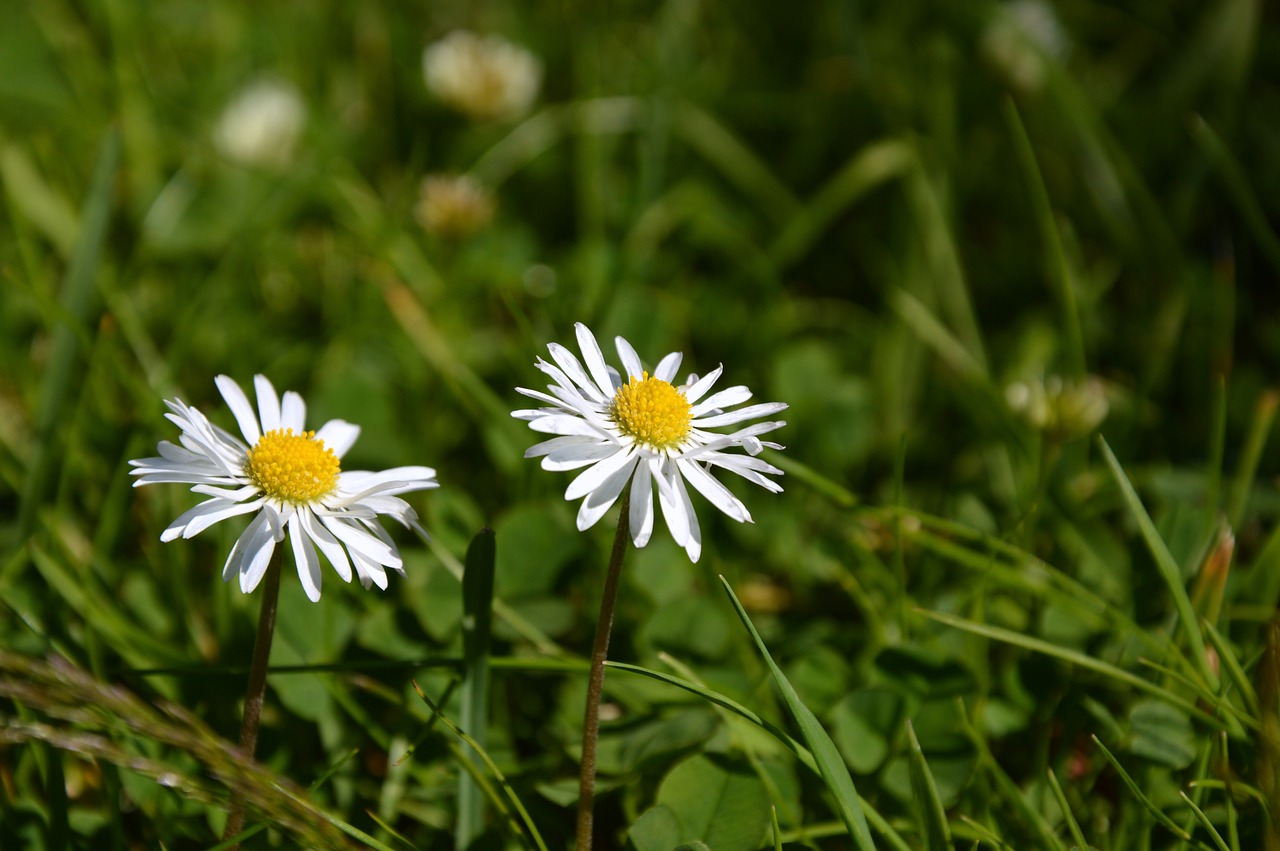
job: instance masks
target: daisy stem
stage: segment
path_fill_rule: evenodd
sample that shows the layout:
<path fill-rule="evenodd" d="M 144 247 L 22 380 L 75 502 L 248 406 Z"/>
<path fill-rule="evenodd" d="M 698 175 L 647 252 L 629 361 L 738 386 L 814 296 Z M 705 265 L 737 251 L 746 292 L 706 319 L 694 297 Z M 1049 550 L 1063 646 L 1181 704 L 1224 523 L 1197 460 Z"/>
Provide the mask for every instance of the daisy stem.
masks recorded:
<path fill-rule="evenodd" d="M 281 569 L 278 558 L 272 558 L 265 575 L 263 585 L 263 595 L 245 703 L 238 755 L 244 760 L 252 761 L 256 751 L 270 653 L 275 625 L 280 584 Z M 243 830 L 245 818 L 245 801 L 242 795 L 233 792 L 231 800 L 230 809 L 223 836 L 224 841 L 239 834 Z M 239 848 L 238 843 L 231 847 L 231 851 Z"/>
<path fill-rule="evenodd" d="M 606 659 L 610 637 L 621 569 L 629 530 L 629 495 L 630 487 L 629 483 L 623 490 L 618 526 L 611 553 L 593 646 L 583 727 L 579 806 L 577 818 L 576 851 L 591 851 L 592 839 L 597 747 L 599 734 L 599 709 L 602 696 Z"/>

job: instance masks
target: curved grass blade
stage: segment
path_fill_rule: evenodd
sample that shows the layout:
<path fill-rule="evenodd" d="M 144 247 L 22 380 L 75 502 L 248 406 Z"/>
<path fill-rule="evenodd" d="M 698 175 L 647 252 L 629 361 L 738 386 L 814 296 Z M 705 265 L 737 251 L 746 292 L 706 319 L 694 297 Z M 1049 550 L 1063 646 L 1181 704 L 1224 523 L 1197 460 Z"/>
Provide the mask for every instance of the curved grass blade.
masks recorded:
<path fill-rule="evenodd" d="M 774 677 L 778 689 L 800 728 L 803 737 L 813 754 L 825 783 L 835 799 L 838 811 L 859 851 L 873 851 L 875 847 L 870 835 L 866 817 L 849 772 L 830 737 L 809 708 L 803 702 L 780 668 L 774 661 L 762 639 L 726 579 L 721 575 L 721 580 L 739 617 L 750 634 Z"/>
<path fill-rule="evenodd" d="M 1223 721 L 1208 714 L 1191 702 L 1180 696 L 1112 664 L 1096 659 L 1085 654 L 1016 632 L 970 621 L 947 614 L 916 608 L 917 613 L 949 626 L 991 638 L 1035 652 L 1055 657 L 1097 672 L 1157 697 L 1189 713 L 1198 719 L 1219 728 Z"/>
<path fill-rule="evenodd" d="M 1202 810 L 1183 790 L 1179 790 L 1179 795 L 1191 810 L 1199 823 L 1209 834 L 1220 851 L 1231 851 L 1228 845 Z"/>
<path fill-rule="evenodd" d="M 1144 808 L 1152 815 L 1154 819 L 1185 843 L 1191 843 L 1204 851 L 1210 851 L 1204 844 L 1194 839 L 1153 803 L 1146 796 L 1138 785 L 1096 735 L 1092 735 L 1092 739 L 1104 757 L 1112 766 L 1130 791 Z"/>
<path fill-rule="evenodd" d="M 412 681 L 413 689 L 432 711 L 432 718 L 440 721 L 456 736 L 472 749 L 502 788 L 519 817 L 519 824 L 509 817 L 513 832 L 518 836 L 525 836 L 541 851 L 549 851 L 528 812 L 494 761 L 478 743 L 443 713 L 430 699 L 416 682 Z M 458 748 L 455 755 L 463 765 L 470 772 L 487 792 L 491 801 L 505 812 L 506 808 L 500 796 L 484 778 L 468 755 Z"/>
<path fill-rule="evenodd" d="M 66 319 L 53 330 L 49 365 L 43 379 L 35 426 L 36 440 L 32 463 L 28 469 L 19 507 L 19 538 L 25 540 L 34 532 L 38 507 L 56 483 L 60 454 L 57 450 L 57 426 L 62 420 L 63 409 L 73 389 L 79 386 L 74 372 L 83 329 L 91 325 L 90 314 L 99 265 L 110 218 L 113 181 L 120 158 L 121 138 L 118 130 L 112 129 L 103 140 L 81 217 L 82 226 L 67 267 L 62 295 Z"/>
<path fill-rule="evenodd" d="M 1049 786 L 1057 801 L 1064 820 L 1077 848 L 1082 851 L 1091 847 L 1085 839 L 1082 831 L 1071 810 L 1063 790 L 1053 770 L 1049 769 L 1046 773 Z"/>
<path fill-rule="evenodd" d="M 910 719 L 905 723 L 909 744 L 909 769 L 912 792 L 923 827 L 927 851 L 948 851 L 952 848 L 950 831 L 935 780 L 928 765 Z"/>
<path fill-rule="evenodd" d="M 1105 439 L 1099 436 L 1098 440 L 1101 450 L 1125 501 L 1139 528 L 1158 569 L 1173 599 L 1183 631 L 1191 648 L 1191 654 L 1199 672 L 1213 693 L 1219 691 L 1219 680 L 1209 664 L 1200 627 L 1182 578 L 1180 569 L 1147 512 L 1134 488 Z"/>

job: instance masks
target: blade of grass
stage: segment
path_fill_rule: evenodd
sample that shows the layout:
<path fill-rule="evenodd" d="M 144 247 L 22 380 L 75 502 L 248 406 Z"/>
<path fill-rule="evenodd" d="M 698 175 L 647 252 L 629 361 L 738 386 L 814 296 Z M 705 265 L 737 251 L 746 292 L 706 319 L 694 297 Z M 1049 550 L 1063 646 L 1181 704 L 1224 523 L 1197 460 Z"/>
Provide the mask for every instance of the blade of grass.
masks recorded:
<path fill-rule="evenodd" d="M 1028 800 L 1025 793 L 1001 766 L 992 753 L 983 734 L 972 723 L 962 699 L 956 698 L 958 716 L 963 729 L 978 753 L 980 760 L 995 784 L 1000 794 L 1019 815 L 1022 821 L 1037 837 L 1039 847 L 1052 851 L 1066 851 L 1039 809 Z"/>
<path fill-rule="evenodd" d="M 82 211 L 81 227 L 66 270 L 61 295 L 68 319 L 53 330 L 48 368 L 43 377 L 35 424 L 35 448 L 24 486 L 19 508 L 19 540 L 25 540 L 34 532 L 38 508 L 47 497 L 58 478 L 57 471 L 61 458 L 57 433 L 69 395 L 78 385 L 74 372 L 81 343 L 76 329 L 91 326 L 91 311 L 99 264 L 110 218 L 113 182 L 119 161 L 121 144 L 119 132 L 112 128 L 103 140 Z"/>
<path fill-rule="evenodd" d="M 769 248 L 769 253 L 778 270 L 785 270 L 803 258 L 839 214 L 863 196 L 887 182 L 910 172 L 916 165 L 915 151 L 909 143 L 898 139 L 887 139 L 865 146 L 852 156 L 847 162 L 788 223 Z"/>
<path fill-rule="evenodd" d="M 1228 500 L 1227 513 L 1228 523 L 1232 529 L 1239 529 L 1242 522 L 1259 463 L 1277 413 L 1277 409 L 1280 405 L 1280 394 L 1273 390 L 1266 390 L 1259 396 L 1235 476 L 1232 481 Z"/>
<path fill-rule="evenodd" d="M 771 819 L 772 835 L 774 847 L 774 851 L 782 851 L 782 834 L 779 825 L 776 806 L 771 806 Z"/>
<path fill-rule="evenodd" d="M 1183 790 L 1179 790 L 1179 795 L 1191 810 L 1195 818 L 1208 833 L 1220 851 L 1231 851 L 1228 845 L 1201 809 Z"/>
<path fill-rule="evenodd" d="M 1053 770 L 1049 769 L 1046 773 L 1048 783 L 1057 801 L 1064 820 L 1077 848 L 1083 851 L 1091 847 L 1085 839 L 1082 831 L 1070 808 L 1064 792 Z"/>
<path fill-rule="evenodd" d="M 1174 602 L 1184 634 L 1190 646 L 1192 659 L 1211 692 L 1219 691 L 1219 680 L 1209 663 L 1200 626 L 1181 576 L 1181 570 L 1164 542 L 1119 462 L 1105 440 L 1099 435 L 1098 440 L 1101 450 L 1131 514 L 1138 525 L 1142 535 Z"/>
<path fill-rule="evenodd" d="M 850 774 L 832 740 L 812 712 L 803 702 L 781 669 L 774 661 L 762 639 L 726 579 L 722 575 L 720 579 L 740 619 L 744 624 L 773 675 L 777 687 L 801 730 L 803 738 L 813 754 L 826 785 L 836 801 L 837 809 L 859 851 L 872 851 L 875 847 L 870 835 L 865 815 Z"/>
<path fill-rule="evenodd" d="M 1197 718 L 1216 727 L 1221 727 L 1221 721 L 1208 714 L 1187 699 L 1116 666 L 1089 656 L 1085 654 L 1016 632 L 970 621 L 944 613 L 916 608 L 917 613 L 949 626 L 989 637 L 1034 652 L 1058 658 L 1101 674 L 1157 697 L 1164 701 L 1185 711 Z"/>
<path fill-rule="evenodd" d="M 1216 628 L 1211 624 L 1206 623 L 1206 633 L 1221 662 L 1231 682 L 1238 688 L 1246 706 L 1246 710 L 1256 719 L 1260 711 L 1259 699 L 1251 681 L 1233 650 Z"/>
<path fill-rule="evenodd" d="M 922 832 L 925 838 L 925 846 L 928 851 L 951 851 L 951 835 L 935 780 L 928 765 L 910 719 L 905 722 L 908 739 L 909 770 L 912 792 L 922 826 Z"/>
<path fill-rule="evenodd" d="M 472 737 L 462 730 L 431 701 L 415 681 L 412 685 L 417 694 L 432 711 L 432 718 L 440 720 L 451 732 L 465 743 L 477 755 L 500 786 L 519 817 L 519 823 L 510 818 L 510 827 L 516 835 L 527 837 L 541 851 L 548 850 L 528 812 L 500 769 L 488 754 Z M 470 758 L 459 749 L 454 753 L 465 766 L 470 765 L 477 780 L 484 786 L 489 786 Z M 503 809 L 506 809 L 497 793 L 490 787 L 490 800 Z"/>
<path fill-rule="evenodd" d="M 1265 213 L 1245 173 L 1215 130 L 1199 115 L 1193 115 L 1190 120 L 1190 134 L 1193 140 L 1201 149 L 1218 172 L 1252 236 L 1275 270 L 1280 271 L 1280 238 L 1267 221 Z"/>
<path fill-rule="evenodd" d="M 1066 342 L 1067 356 L 1072 375 L 1081 380 L 1087 372 L 1081 321 L 1075 295 L 1075 290 L 1048 194 L 1034 150 L 1013 98 L 1006 98 L 1003 104 L 1004 115 L 1015 144 L 1016 155 L 1022 168 L 1024 181 L 1031 193 L 1035 219 L 1041 234 L 1041 240 L 1048 256 L 1046 263 L 1047 271 L 1057 290 Z"/>
<path fill-rule="evenodd" d="M 1151 815 L 1155 820 L 1184 842 L 1193 844 L 1204 851 L 1208 851 L 1207 846 L 1195 840 L 1152 802 L 1142 791 L 1138 784 L 1124 769 L 1117 760 L 1095 734 L 1092 739 L 1104 757 L 1108 761 L 1137 800 Z"/>
<path fill-rule="evenodd" d="M 811 751 L 775 725 L 727 696 L 687 679 L 683 679 L 660 671 L 620 662 L 606 661 L 609 668 L 647 677 L 690 692 L 725 710 L 734 713 L 772 735 L 792 752 L 801 763 L 818 775 L 823 776 L 818 763 Z M 868 822 L 896 851 L 909 851 L 910 847 L 884 816 L 868 804 L 863 803 L 863 810 Z"/>
<path fill-rule="evenodd" d="M 461 725 L 482 748 L 487 740 L 489 662 L 496 547 L 495 534 L 486 527 L 474 537 L 467 551 L 462 585 L 463 607 L 462 633 L 464 660 L 464 679 L 461 692 Z M 454 848 L 462 851 L 484 830 L 484 802 L 479 788 L 467 773 L 459 776 L 457 823 Z"/>

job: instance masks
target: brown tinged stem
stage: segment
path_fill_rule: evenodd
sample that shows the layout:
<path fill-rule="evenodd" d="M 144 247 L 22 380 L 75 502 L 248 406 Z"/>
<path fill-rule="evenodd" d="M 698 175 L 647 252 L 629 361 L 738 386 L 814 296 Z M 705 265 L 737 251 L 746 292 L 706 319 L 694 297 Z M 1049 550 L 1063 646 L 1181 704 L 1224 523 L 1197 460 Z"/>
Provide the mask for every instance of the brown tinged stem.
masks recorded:
<path fill-rule="evenodd" d="M 280 584 L 281 567 L 277 558 L 273 557 L 266 572 L 261 606 L 246 697 L 238 754 L 243 759 L 252 761 L 256 751 L 270 653 L 275 625 Z M 245 801 L 239 794 L 233 794 L 223 836 L 224 841 L 240 834 L 243 830 L 245 818 Z M 231 851 L 239 848 L 238 843 L 231 847 Z"/>
<path fill-rule="evenodd" d="M 623 558 L 625 554 L 629 530 L 629 503 L 630 481 L 623 490 L 619 520 L 606 577 L 592 653 L 583 730 L 579 804 L 577 818 L 576 851 L 591 851 L 592 841 L 597 748 L 599 733 L 599 710 L 602 694 L 606 660 Z"/>

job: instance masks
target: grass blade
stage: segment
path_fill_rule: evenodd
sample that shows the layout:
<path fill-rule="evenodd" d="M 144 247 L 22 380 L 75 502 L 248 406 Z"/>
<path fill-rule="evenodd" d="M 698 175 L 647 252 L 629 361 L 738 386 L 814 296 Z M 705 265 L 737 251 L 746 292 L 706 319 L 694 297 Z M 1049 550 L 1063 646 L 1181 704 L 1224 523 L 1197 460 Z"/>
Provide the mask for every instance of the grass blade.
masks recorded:
<path fill-rule="evenodd" d="M 61 457 L 57 449 L 57 431 L 68 397 L 77 383 L 74 371 L 81 342 L 78 331 L 88 326 L 98 267 L 110 217 L 113 181 L 120 157 L 121 142 L 119 132 L 112 129 L 102 143 L 81 218 L 82 226 L 67 267 L 62 290 L 62 301 L 67 321 L 57 326 L 53 331 L 48 370 L 45 374 L 36 420 L 36 447 L 31 465 L 28 469 L 19 510 L 19 537 L 25 541 L 34 531 L 37 509 L 57 479 L 56 471 Z"/>
<path fill-rule="evenodd" d="M 1138 785 L 1095 734 L 1092 739 L 1104 757 L 1108 761 L 1131 792 L 1139 802 L 1153 817 L 1153 818 L 1185 843 L 1194 843 L 1196 847 L 1207 850 L 1203 844 L 1196 841 L 1152 802 L 1146 796 Z"/>
<path fill-rule="evenodd" d="M 1077 848 L 1082 851 L 1091 847 L 1085 839 L 1082 831 L 1071 810 L 1063 790 L 1053 770 L 1049 769 L 1046 773 L 1049 786 L 1057 801 L 1064 820 Z"/>
<path fill-rule="evenodd" d="M 1016 632 L 970 621 L 947 614 L 916 608 L 919 614 L 949 626 L 991 638 L 1035 652 L 1055 657 L 1099 673 L 1153 695 L 1216 727 L 1221 727 L 1222 721 L 1209 715 L 1187 699 L 1116 666 L 1079 652 Z"/>
<path fill-rule="evenodd" d="M 875 847 L 870 835 L 866 818 L 850 774 L 832 740 L 812 712 L 803 702 L 780 668 L 774 661 L 762 639 L 726 579 L 721 575 L 721 580 L 739 617 L 750 634 L 773 675 L 777 687 L 800 728 L 803 738 L 813 754 L 825 783 L 835 799 L 838 811 L 859 851 L 872 851 Z"/>
<path fill-rule="evenodd" d="M 952 848 L 950 831 L 934 778 L 928 766 L 911 721 L 907 719 L 906 726 L 909 743 L 909 768 L 912 791 L 923 827 L 927 851 L 948 851 Z"/>
<path fill-rule="evenodd" d="M 464 659 L 464 679 L 461 691 L 461 725 L 482 748 L 487 740 L 489 663 L 496 548 L 494 531 L 485 527 L 473 538 L 466 555 L 466 566 L 462 581 L 463 603 L 462 631 Z M 459 777 L 457 824 L 454 847 L 462 851 L 484 830 L 484 800 L 479 788 L 469 774 L 462 772 Z"/>
<path fill-rule="evenodd" d="M 1219 681 L 1209 664 L 1200 627 L 1182 578 L 1180 569 L 1160 535 L 1132 485 L 1106 441 L 1100 435 L 1098 440 L 1105 459 L 1132 515 L 1136 521 L 1163 580 L 1168 588 L 1178 612 L 1183 631 L 1187 638 L 1195 664 L 1211 691 L 1217 693 L 1219 686 Z"/>

